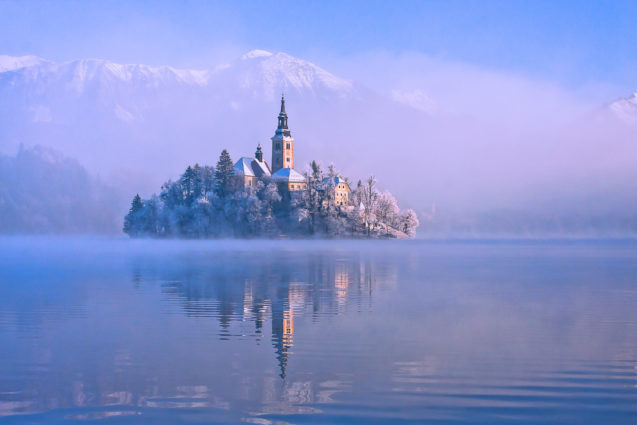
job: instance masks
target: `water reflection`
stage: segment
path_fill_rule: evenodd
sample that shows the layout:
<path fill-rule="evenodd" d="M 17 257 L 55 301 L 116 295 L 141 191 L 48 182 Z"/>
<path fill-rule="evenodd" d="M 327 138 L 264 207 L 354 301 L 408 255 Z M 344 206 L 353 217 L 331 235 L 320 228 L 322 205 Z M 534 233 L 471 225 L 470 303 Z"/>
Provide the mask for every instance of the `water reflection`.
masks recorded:
<path fill-rule="evenodd" d="M 75 423 L 79 421 L 105 423 L 446 423 L 630 423 L 637 413 L 637 246 L 597 246 L 469 245 L 300 243 L 126 243 L 110 241 L 98 245 L 74 241 L 26 249 L 6 248 L 0 257 L 0 418 L 3 423 Z"/>
<path fill-rule="evenodd" d="M 187 317 L 217 318 L 219 325 L 219 339 L 226 340 L 236 337 L 254 336 L 258 342 L 263 336 L 264 323 L 271 322 L 271 342 L 278 362 L 280 379 L 285 379 L 288 360 L 294 345 L 294 318 L 310 316 L 316 323 L 322 316 L 339 315 L 352 308 L 358 313 L 369 311 L 372 305 L 372 296 L 379 286 L 386 289 L 396 287 L 397 271 L 395 264 L 375 262 L 374 257 L 364 257 L 359 253 L 318 253 L 311 255 L 296 256 L 292 262 L 286 254 L 278 258 L 256 256 L 252 253 L 220 254 L 213 259 L 201 258 L 199 262 L 191 263 L 186 272 L 169 268 L 157 269 L 156 264 L 149 264 L 142 261 L 134 266 L 132 281 L 137 288 L 145 282 L 160 282 L 162 292 L 172 301 L 180 305 Z M 245 323 L 252 323 L 252 329 L 246 328 Z"/>

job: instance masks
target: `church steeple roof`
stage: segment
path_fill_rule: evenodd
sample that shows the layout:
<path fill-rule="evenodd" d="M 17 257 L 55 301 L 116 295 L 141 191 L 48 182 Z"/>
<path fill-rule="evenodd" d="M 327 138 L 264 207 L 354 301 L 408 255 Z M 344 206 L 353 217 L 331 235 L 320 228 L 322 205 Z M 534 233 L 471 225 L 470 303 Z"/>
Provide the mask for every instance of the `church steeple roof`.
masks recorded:
<path fill-rule="evenodd" d="M 282 93 L 281 102 L 281 106 L 280 113 L 278 117 L 278 125 L 277 129 L 282 130 L 288 130 L 288 128 L 287 119 L 288 119 L 285 108 L 285 101 L 284 96 Z"/>

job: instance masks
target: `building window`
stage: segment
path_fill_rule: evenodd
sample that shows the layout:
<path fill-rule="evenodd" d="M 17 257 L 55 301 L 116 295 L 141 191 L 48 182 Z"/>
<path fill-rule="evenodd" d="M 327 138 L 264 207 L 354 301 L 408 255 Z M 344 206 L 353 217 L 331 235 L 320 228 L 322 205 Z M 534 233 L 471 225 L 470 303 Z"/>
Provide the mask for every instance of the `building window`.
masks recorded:
<path fill-rule="evenodd" d="M 281 144 L 277 142 L 276 145 L 276 150 L 280 150 L 281 148 Z"/>
<path fill-rule="evenodd" d="M 290 158 L 288 156 L 286 159 L 286 162 L 290 162 Z"/>
<path fill-rule="evenodd" d="M 290 143 L 286 143 L 286 149 L 290 149 L 291 148 Z"/>

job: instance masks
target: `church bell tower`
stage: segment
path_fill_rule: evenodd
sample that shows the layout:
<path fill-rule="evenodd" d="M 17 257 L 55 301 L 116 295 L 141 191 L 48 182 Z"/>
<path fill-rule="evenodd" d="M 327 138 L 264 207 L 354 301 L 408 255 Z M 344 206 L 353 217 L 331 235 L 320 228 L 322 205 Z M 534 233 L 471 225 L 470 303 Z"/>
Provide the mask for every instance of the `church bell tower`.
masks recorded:
<path fill-rule="evenodd" d="M 278 123 L 275 135 L 271 138 L 272 142 L 272 173 L 274 173 L 280 169 L 285 168 L 294 168 L 294 140 L 288 127 L 288 119 L 285 108 L 285 100 L 282 94 L 280 112 L 278 116 Z"/>

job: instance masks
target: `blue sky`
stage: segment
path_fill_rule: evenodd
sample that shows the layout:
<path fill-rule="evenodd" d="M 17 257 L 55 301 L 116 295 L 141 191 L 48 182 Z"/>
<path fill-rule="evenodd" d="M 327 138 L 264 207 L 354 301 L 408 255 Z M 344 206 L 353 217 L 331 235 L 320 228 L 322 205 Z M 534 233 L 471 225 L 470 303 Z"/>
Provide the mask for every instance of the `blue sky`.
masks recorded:
<path fill-rule="evenodd" d="M 131 63 L 164 64 L 186 67 L 208 67 L 254 48 L 285 52 L 322 63 L 377 51 L 395 54 L 414 52 L 441 60 L 461 63 L 518 74 L 573 87 L 590 84 L 610 84 L 627 93 L 637 89 L 637 1 L 515 1 L 278 1 L 274 2 L 144 1 L 0 1 L 0 53 L 13 55 L 32 54 L 58 61 L 89 57 L 96 57 Z"/>

